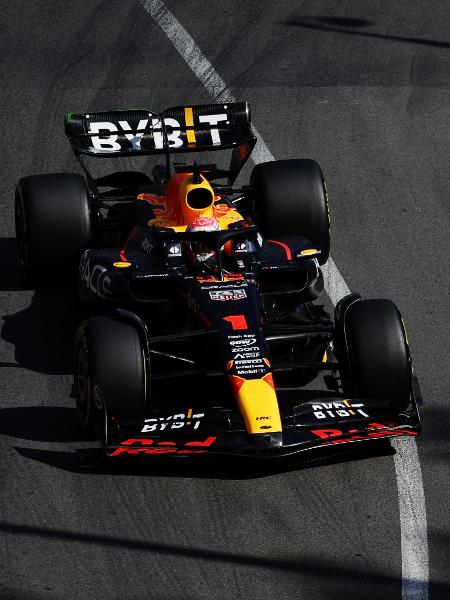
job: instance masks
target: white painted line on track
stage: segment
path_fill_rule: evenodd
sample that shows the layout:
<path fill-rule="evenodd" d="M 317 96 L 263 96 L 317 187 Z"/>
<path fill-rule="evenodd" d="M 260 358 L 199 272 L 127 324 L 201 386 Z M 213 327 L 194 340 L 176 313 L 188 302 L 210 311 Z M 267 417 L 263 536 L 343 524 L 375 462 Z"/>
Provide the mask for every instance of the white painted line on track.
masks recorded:
<path fill-rule="evenodd" d="M 401 534 L 402 574 L 402 600 L 427 600 L 429 571 L 426 508 L 421 468 L 415 438 L 393 439 L 392 445 L 396 451 L 394 462 L 398 491 Z M 166 35 L 181 56 L 215 101 L 220 102 L 235 102 L 235 98 L 224 81 L 201 51 L 191 36 L 161 0 L 139 0 L 146 11 L 155 21 Z M 344 296 L 351 292 L 331 257 L 323 268 L 326 291 L 334 306 Z M 258 142 L 252 154 L 252 158 L 255 163 L 271 161 L 274 157 L 258 132 L 256 128 L 252 126 Z"/>
<path fill-rule="evenodd" d="M 398 491 L 401 533 L 402 571 L 402 600 L 427 600 L 428 594 L 429 561 L 428 554 L 427 525 L 426 507 L 421 468 L 415 438 L 400 438 L 390 441 L 395 450 L 394 461 Z"/>
<path fill-rule="evenodd" d="M 216 102 L 236 102 L 235 98 L 223 80 L 195 43 L 193 39 L 174 16 L 160 0 L 139 0 L 145 9 L 161 28 L 196 76 Z M 252 159 L 255 163 L 271 161 L 275 160 L 269 149 L 254 126 L 252 126 L 253 131 L 258 140 L 257 144 L 252 153 Z"/>

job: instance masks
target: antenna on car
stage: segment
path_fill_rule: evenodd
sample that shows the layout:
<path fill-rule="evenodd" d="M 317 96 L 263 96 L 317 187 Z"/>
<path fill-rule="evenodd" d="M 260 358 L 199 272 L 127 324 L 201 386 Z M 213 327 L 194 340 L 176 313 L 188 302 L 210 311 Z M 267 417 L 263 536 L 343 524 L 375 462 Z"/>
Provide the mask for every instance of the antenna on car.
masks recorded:
<path fill-rule="evenodd" d="M 196 161 L 194 161 L 193 170 L 193 183 L 196 184 L 200 184 L 201 182 L 200 171 Z"/>

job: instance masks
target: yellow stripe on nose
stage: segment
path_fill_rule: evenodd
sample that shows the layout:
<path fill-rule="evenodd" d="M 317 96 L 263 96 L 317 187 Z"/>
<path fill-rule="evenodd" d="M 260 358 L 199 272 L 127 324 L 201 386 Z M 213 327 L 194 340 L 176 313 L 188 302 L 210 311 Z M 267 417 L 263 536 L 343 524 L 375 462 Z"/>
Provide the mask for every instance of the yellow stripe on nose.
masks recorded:
<path fill-rule="evenodd" d="M 185 121 L 187 129 L 186 130 L 186 134 L 188 143 L 196 143 L 196 138 L 194 129 L 189 129 L 194 127 L 193 112 L 192 107 L 185 107 Z"/>

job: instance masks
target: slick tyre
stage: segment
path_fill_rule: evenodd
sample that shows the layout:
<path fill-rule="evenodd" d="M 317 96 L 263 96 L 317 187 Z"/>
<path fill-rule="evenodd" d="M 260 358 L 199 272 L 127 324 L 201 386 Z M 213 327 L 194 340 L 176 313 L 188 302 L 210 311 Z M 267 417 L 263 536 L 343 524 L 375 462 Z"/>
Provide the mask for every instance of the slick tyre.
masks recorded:
<path fill-rule="evenodd" d="M 146 361 L 144 350 L 138 331 L 133 325 L 108 317 L 95 317 L 86 320 L 80 326 L 77 333 L 75 352 L 75 391 L 77 411 L 83 427 L 89 431 L 96 431 L 104 442 L 105 427 L 111 419 L 117 423 L 133 422 L 143 419 L 146 407 L 146 392 L 147 384 Z"/>
<path fill-rule="evenodd" d="M 37 283 L 52 274 L 61 274 L 71 262 L 75 262 L 92 237 L 92 225 L 90 211 L 89 193 L 83 177 L 77 174 L 62 173 L 30 176 L 20 180 L 16 187 L 15 210 L 16 235 L 20 268 L 26 279 L 31 283 Z"/>
<path fill-rule="evenodd" d="M 343 316 L 343 333 L 347 350 L 347 389 L 345 393 L 357 398 L 378 398 L 388 400 L 391 409 L 396 412 L 406 409 L 410 402 L 412 383 L 410 358 L 406 335 L 400 313 L 395 304 L 388 300 L 378 299 L 376 300 L 358 300 L 350 304 Z"/>
<path fill-rule="evenodd" d="M 296 234 L 306 238 L 322 250 L 319 261 L 321 265 L 327 261 L 330 250 L 330 230 L 327 194 L 322 172 L 317 162 L 306 159 L 293 159 L 261 163 L 255 166 L 251 174 L 250 183 L 254 200 L 254 218 L 260 224 L 263 234 L 267 237 L 272 238 L 292 234 Z"/>

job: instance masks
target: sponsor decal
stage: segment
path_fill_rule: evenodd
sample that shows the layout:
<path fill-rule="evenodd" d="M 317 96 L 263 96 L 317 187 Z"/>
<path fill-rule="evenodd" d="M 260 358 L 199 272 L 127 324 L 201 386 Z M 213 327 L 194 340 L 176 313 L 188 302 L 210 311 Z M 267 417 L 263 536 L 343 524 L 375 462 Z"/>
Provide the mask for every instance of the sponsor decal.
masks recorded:
<path fill-rule="evenodd" d="M 171 256 L 179 256 L 181 253 L 181 248 L 179 244 L 178 245 L 174 245 L 170 247 L 168 251 L 170 257 Z"/>
<path fill-rule="evenodd" d="M 260 416 L 256 417 L 256 420 L 270 420 L 271 418 L 271 416 Z"/>
<path fill-rule="evenodd" d="M 232 348 L 231 351 L 233 354 L 236 353 L 240 353 L 250 357 L 255 357 L 253 356 L 255 353 L 255 356 L 259 356 L 259 352 L 260 348 L 257 346 L 254 346 L 250 347 L 246 347 Z"/>
<path fill-rule="evenodd" d="M 252 347 L 254 348 L 246 349 L 244 348 L 232 349 L 232 353 L 238 352 L 234 358 L 255 358 L 260 357 L 259 347 Z"/>
<path fill-rule="evenodd" d="M 309 248 L 311 249 L 307 249 L 301 250 L 300 254 L 304 256 L 313 255 L 318 253 L 318 250 L 313 248 Z"/>
<path fill-rule="evenodd" d="M 255 334 L 253 333 L 241 333 L 239 334 L 229 334 L 227 337 L 228 339 L 233 340 L 239 340 L 252 338 L 254 339 L 255 338 Z"/>
<path fill-rule="evenodd" d="M 234 363 L 236 367 L 236 371 L 238 375 L 260 374 L 264 374 L 266 371 L 265 365 L 262 358 L 260 356 L 253 358 L 247 358 L 244 354 L 244 358 L 236 359 L 241 355 L 236 355 Z"/>
<path fill-rule="evenodd" d="M 144 239 L 142 242 L 141 247 L 147 254 L 151 254 L 153 247 L 153 245 L 148 238 L 144 238 Z"/>
<path fill-rule="evenodd" d="M 265 365 L 270 366 L 267 360 L 261 356 L 260 347 L 257 345 L 258 341 L 254 333 L 242 333 L 240 334 L 231 334 L 227 336 L 230 345 L 233 360 L 229 361 L 229 368 L 236 367 L 237 375 L 262 374 L 266 373 Z"/>
<path fill-rule="evenodd" d="M 245 347 L 252 346 L 257 343 L 257 341 L 255 337 L 250 337 L 248 338 L 232 340 L 230 341 L 230 345 L 235 346 L 241 347 Z M 234 350 L 234 349 L 231 351 L 239 351 L 238 349 Z"/>
<path fill-rule="evenodd" d="M 94 402 L 96 406 L 99 410 L 102 410 L 103 406 L 103 400 L 101 392 L 99 386 L 95 385 L 94 388 L 93 392 Z"/>
<path fill-rule="evenodd" d="M 88 259 L 88 251 L 81 256 L 79 268 L 81 280 L 86 286 L 89 289 L 95 294 L 102 298 L 106 299 L 112 296 L 110 288 L 111 280 L 107 272 L 106 268 L 101 265 L 96 264 L 92 266 L 90 257 Z"/>
<path fill-rule="evenodd" d="M 270 429 L 273 427 L 269 425 L 262 425 L 258 428 L 264 430 Z"/>
<path fill-rule="evenodd" d="M 223 280 L 220 280 L 214 277 L 197 276 L 196 279 L 200 284 L 211 283 L 216 283 L 219 281 L 223 281 L 227 282 L 229 287 L 245 287 L 248 285 L 246 281 L 244 281 L 244 276 L 239 273 L 230 273 L 224 276 Z M 222 286 L 212 285 L 207 286 L 201 288 L 203 289 L 218 289 Z M 238 285 L 232 283 L 230 282 L 239 281 Z"/>
<path fill-rule="evenodd" d="M 235 283 L 229 283 L 225 277 L 225 281 L 227 281 L 227 288 L 234 288 L 241 289 L 244 287 L 248 287 L 248 286 L 247 282 L 241 281 L 243 282 Z M 219 290 L 223 289 L 223 287 L 219 285 L 213 285 L 209 284 L 207 285 L 203 285 L 202 284 L 201 289 L 206 290 Z M 197 281 L 201 283 L 207 283 L 207 280 L 204 279 L 200 277 L 197 277 Z M 215 278 L 214 280 L 210 280 L 213 281 L 217 281 Z"/>
<path fill-rule="evenodd" d="M 237 253 L 247 252 L 247 242 L 240 242 L 236 244 L 235 247 L 234 251 Z"/>
<path fill-rule="evenodd" d="M 169 429 L 179 429 L 192 426 L 193 429 L 198 429 L 201 422 L 201 418 L 206 415 L 203 413 L 196 413 L 195 415 L 190 407 L 186 414 L 182 413 L 173 415 L 166 417 L 151 418 L 145 419 L 145 424 L 141 431 L 143 433 L 158 431 L 163 431 Z"/>
<path fill-rule="evenodd" d="M 406 427 L 399 429 L 391 429 L 399 424 L 387 422 L 386 423 L 370 422 L 365 430 L 352 429 L 345 431 L 332 428 L 312 429 L 311 433 L 321 440 L 327 440 L 325 445 L 344 443 L 349 441 L 353 441 L 369 439 L 375 439 L 389 436 L 402 435 L 417 435 L 417 432 Z"/>
<path fill-rule="evenodd" d="M 228 289 L 226 290 L 210 291 L 209 293 L 211 300 L 220 301 L 240 300 L 246 298 L 247 295 L 244 289 Z"/>
<path fill-rule="evenodd" d="M 251 364 L 244 364 L 234 365 L 234 361 L 229 361 L 226 366 L 226 370 L 229 371 L 236 365 L 236 371 L 237 375 L 246 377 L 247 375 L 251 375 L 255 374 L 264 375 L 266 371 L 262 364 L 257 365 Z"/>
<path fill-rule="evenodd" d="M 106 121 L 100 122 L 91 122 L 88 133 L 91 137 L 92 146 L 90 150 L 94 152 L 119 152 L 128 148 L 140 152 L 142 137 L 146 134 L 153 132 L 153 146 L 155 150 L 162 150 L 164 146 L 164 137 L 160 118 L 140 119 L 135 132 L 126 120 L 120 120 L 115 123 Z M 167 140 L 169 147 L 182 147 L 192 142 L 193 129 L 187 132 L 186 141 L 181 138 L 181 123 L 174 118 L 166 117 L 164 122 Z M 218 127 L 223 121 L 228 125 L 226 112 L 221 114 L 203 115 L 198 116 L 199 123 L 209 125 L 209 131 L 212 145 L 221 145 L 220 133 Z M 118 139 L 120 134 L 128 143 L 124 142 L 122 146 Z M 146 140 L 149 145 L 151 137 L 147 136 Z"/>
<path fill-rule="evenodd" d="M 190 294 L 188 294 L 187 297 L 187 303 L 189 308 L 196 316 L 200 316 L 200 306 L 197 300 Z"/>
<path fill-rule="evenodd" d="M 203 453 L 218 439 L 214 435 L 201 440 L 190 441 L 180 445 L 177 441 L 136 438 L 131 438 L 121 443 L 119 448 L 115 449 L 111 454 L 112 457 L 124 454 L 135 455 L 145 454 L 149 455 L 158 454 L 192 454 Z"/>
<path fill-rule="evenodd" d="M 326 402 L 317 402 L 312 404 L 313 415 L 318 419 L 326 419 L 327 417 L 336 418 L 341 418 L 352 417 L 360 415 L 367 418 L 370 416 L 361 408 L 365 406 L 363 403 L 353 403 L 348 400 L 343 400 L 342 402 L 338 401 Z"/>
<path fill-rule="evenodd" d="M 190 232 L 203 231 L 219 231 L 220 227 L 219 223 L 216 218 L 212 217 L 203 216 L 202 218 L 201 216 L 194 219 L 188 226 L 186 231 Z"/>

